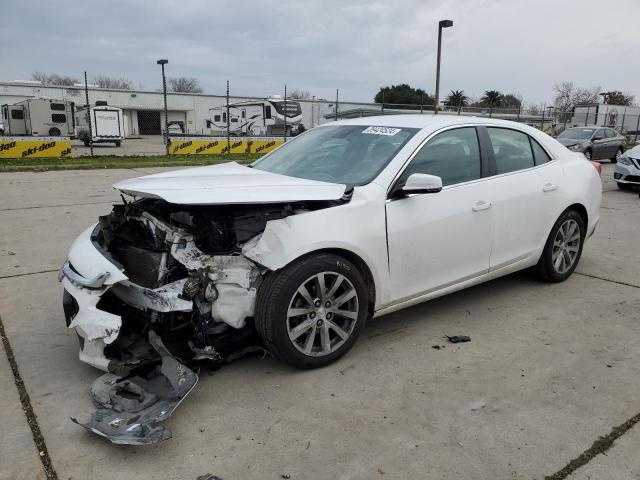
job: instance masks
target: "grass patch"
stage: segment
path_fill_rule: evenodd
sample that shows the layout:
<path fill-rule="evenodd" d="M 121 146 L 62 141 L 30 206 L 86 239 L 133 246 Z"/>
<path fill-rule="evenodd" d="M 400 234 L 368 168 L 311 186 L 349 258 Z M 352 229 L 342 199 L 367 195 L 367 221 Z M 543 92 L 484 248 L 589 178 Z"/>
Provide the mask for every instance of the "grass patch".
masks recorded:
<path fill-rule="evenodd" d="M 161 167 L 173 167 L 188 166 L 211 165 L 233 161 L 243 164 L 251 163 L 262 156 L 261 154 L 234 154 L 230 155 L 212 154 L 211 155 L 127 156 L 105 156 L 62 158 L 40 158 L 0 159 L 0 172 L 39 171 L 120 168 Z"/>

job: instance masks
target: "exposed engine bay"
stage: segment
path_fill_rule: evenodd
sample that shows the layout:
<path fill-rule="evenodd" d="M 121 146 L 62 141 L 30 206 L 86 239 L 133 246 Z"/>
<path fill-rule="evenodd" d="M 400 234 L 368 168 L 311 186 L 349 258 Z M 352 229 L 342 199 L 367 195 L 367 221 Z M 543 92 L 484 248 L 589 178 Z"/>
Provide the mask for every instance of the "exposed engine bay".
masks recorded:
<path fill-rule="evenodd" d="M 213 369 L 251 352 L 264 352 L 253 322 L 256 293 L 268 269 L 242 255 L 242 246 L 260 235 L 268 222 L 338 204 L 334 201 L 293 202 L 252 205 L 175 205 L 159 199 L 146 198 L 114 206 L 111 213 L 101 218 L 89 237 L 95 249 L 123 274 L 125 279 L 109 283 L 109 271 L 91 280 L 84 277 L 67 261 L 59 277 L 65 288 L 64 304 L 67 325 L 77 331 L 81 346 L 80 359 L 109 372 L 97 379 L 92 388 L 93 399 L 98 408 L 88 420 L 75 422 L 115 443 L 136 444 L 154 443 L 171 437 L 171 431 L 155 424 L 167 418 L 198 381 L 197 369 L 203 366 Z"/>

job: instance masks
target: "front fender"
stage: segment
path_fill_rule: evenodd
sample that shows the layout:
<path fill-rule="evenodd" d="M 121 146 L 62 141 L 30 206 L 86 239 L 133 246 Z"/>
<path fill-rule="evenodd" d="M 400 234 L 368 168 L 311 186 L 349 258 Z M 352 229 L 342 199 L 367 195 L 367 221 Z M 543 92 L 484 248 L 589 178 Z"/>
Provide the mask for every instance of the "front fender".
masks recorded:
<path fill-rule="evenodd" d="M 351 202 L 338 206 L 304 213 L 268 222 L 263 233 L 245 244 L 243 248 L 243 255 L 255 262 L 271 270 L 279 270 L 302 256 L 313 252 L 331 249 L 339 249 L 348 251 L 359 257 L 368 267 L 372 275 L 376 291 L 376 304 L 382 304 L 387 301 L 390 292 L 389 288 L 388 263 L 385 228 L 385 219 L 384 196 L 378 194 L 376 185 L 366 192 L 355 191 Z"/>

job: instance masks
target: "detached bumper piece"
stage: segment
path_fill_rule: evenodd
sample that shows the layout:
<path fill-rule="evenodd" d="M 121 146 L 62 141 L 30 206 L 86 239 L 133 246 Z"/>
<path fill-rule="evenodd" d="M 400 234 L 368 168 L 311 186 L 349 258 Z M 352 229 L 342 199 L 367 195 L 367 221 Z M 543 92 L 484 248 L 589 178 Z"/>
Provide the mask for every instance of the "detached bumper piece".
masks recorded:
<path fill-rule="evenodd" d="M 167 419 L 196 384 L 198 380 L 196 373 L 188 368 L 171 355 L 157 335 L 152 330 L 149 334 L 149 341 L 160 357 L 159 362 L 154 365 L 141 366 L 131 370 L 126 376 L 120 376 L 110 373 L 101 376 L 94 383 L 91 390 L 94 402 L 98 407 L 88 421 L 81 422 L 72 417 L 71 420 L 116 444 L 124 444 L 139 445 L 156 443 L 169 439 L 172 435 L 169 429 L 155 424 Z"/>

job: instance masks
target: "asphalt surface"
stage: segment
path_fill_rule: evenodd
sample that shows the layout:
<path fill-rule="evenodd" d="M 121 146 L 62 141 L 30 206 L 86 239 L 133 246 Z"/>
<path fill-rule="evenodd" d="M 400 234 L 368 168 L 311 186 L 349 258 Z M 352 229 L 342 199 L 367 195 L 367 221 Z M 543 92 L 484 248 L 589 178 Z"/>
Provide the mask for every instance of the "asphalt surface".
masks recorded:
<path fill-rule="evenodd" d="M 46 478 L 41 460 L 46 452 L 59 479 L 190 479 L 209 473 L 224 479 L 360 479 L 385 478 L 456 479 L 541 479 L 561 470 L 579 457 L 587 460 L 567 478 L 576 479 L 640 479 L 640 426 L 628 422 L 640 413 L 640 204 L 637 192 L 619 192 L 612 181 L 612 165 L 606 165 L 603 174 L 605 192 L 600 226 L 585 248 L 577 273 L 563 284 L 542 284 L 525 274 L 516 274 L 372 321 L 353 350 L 338 363 L 317 371 L 298 372 L 270 358 L 243 359 L 215 373 L 203 373 L 196 388 L 166 423 L 173 431 L 173 440 L 147 447 L 115 446 L 70 422 L 69 416 L 86 417 L 92 410 L 88 387 L 101 373 L 78 361 L 76 333 L 65 328 L 56 273 L 76 235 L 119 199 L 110 184 L 159 169 L 0 174 L 0 315 L 48 452 L 36 448 L 4 350 L 0 356 L 0 479 Z M 448 345 L 444 335 L 471 335 L 471 343 Z M 616 439 L 601 455 L 599 438 L 613 433 Z"/>

